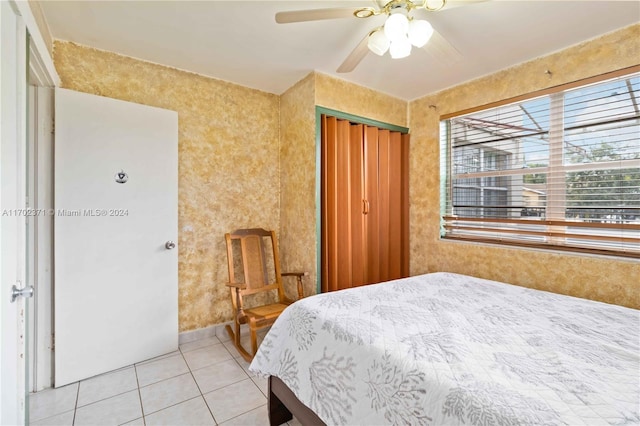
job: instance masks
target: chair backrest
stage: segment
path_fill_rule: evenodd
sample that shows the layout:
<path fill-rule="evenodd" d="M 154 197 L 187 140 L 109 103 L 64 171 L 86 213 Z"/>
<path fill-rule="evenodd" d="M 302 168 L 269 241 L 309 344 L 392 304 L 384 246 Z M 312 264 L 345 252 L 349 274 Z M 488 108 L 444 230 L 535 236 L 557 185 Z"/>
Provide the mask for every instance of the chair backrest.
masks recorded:
<path fill-rule="evenodd" d="M 245 284 L 246 288 L 241 291 L 241 295 L 247 295 L 275 290 L 277 290 L 279 302 L 284 301 L 284 294 L 275 232 L 258 228 L 253 229 L 239 229 L 225 235 L 226 242 L 230 283 Z M 232 291 L 232 300 L 235 308 L 237 304 L 235 297 L 235 291 Z"/>

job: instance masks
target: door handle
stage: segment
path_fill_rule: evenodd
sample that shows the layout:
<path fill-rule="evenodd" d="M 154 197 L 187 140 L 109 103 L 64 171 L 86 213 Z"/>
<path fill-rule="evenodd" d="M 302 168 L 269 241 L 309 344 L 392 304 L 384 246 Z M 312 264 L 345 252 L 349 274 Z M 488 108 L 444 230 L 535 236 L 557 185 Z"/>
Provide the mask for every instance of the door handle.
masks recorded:
<path fill-rule="evenodd" d="M 365 199 L 363 199 L 363 214 L 365 214 L 365 215 L 369 213 L 369 201 Z"/>
<path fill-rule="evenodd" d="M 18 289 L 16 285 L 12 285 L 11 296 L 11 303 L 15 302 L 18 297 L 23 297 L 28 298 L 32 297 L 34 293 L 34 289 L 33 286 L 23 287 L 25 288 Z"/>
<path fill-rule="evenodd" d="M 176 245 L 175 244 L 173 241 L 170 240 L 165 243 L 165 248 L 168 250 L 174 249 Z"/>

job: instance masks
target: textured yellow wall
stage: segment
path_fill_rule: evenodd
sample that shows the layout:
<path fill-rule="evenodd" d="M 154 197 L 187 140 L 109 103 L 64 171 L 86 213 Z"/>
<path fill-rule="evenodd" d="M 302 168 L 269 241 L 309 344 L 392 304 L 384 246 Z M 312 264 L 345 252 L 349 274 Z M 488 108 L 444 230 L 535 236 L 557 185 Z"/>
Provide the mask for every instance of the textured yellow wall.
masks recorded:
<path fill-rule="evenodd" d="M 231 320 L 230 292 L 223 284 L 228 281 L 224 233 L 236 228 L 257 227 L 279 230 L 279 100 L 278 96 L 186 72 L 66 42 L 55 41 L 54 63 L 65 88 L 177 111 L 179 119 L 179 328 L 181 332 Z"/>
<path fill-rule="evenodd" d="M 448 114 L 635 65 L 640 64 L 640 24 L 627 28 L 565 50 L 435 94 L 410 103 L 411 155 L 410 195 L 411 199 L 411 274 L 439 271 L 452 271 L 565 294 L 640 308 L 640 261 L 554 253 L 439 240 L 439 116 Z"/>
<path fill-rule="evenodd" d="M 316 105 L 374 120 L 407 128 L 407 114 L 408 102 L 340 79 L 316 72 L 315 99 Z"/>
<path fill-rule="evenodd" d="M 316 170 L 315 151 L 315 74 L 311 73 L 282 94 L 280 100 L 281 175 L 280 246 L 282 271 L 308 271 L 310 275 L 304 278 L 304 295 L 316 294 L 316 241 L 315 228 L 316 224 L 315 195 Z M 285 290 L 290 297 L 294 296 L 291 285 L 285 281 Z"/>

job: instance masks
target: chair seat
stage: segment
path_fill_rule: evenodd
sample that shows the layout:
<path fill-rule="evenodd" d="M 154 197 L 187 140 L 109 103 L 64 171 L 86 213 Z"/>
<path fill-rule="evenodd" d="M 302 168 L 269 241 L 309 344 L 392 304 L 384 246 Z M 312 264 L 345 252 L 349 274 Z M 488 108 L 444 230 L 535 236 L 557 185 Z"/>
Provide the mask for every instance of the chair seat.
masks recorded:
<path fill-rule="evenodd" d="M 284 310 L 289 305 L 281 303 L 276 303 L 274 304 L 266 305 L 244 310 L 246 317 L 252 317 L 258 322 L 274 321 Z"/>

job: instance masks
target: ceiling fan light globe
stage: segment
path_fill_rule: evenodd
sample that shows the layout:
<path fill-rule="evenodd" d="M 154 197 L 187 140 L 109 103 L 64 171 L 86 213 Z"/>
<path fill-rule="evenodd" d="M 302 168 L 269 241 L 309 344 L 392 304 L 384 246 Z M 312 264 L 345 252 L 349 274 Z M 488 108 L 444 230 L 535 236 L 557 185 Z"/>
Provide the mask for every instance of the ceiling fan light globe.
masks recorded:
<path fill-rule="evenodd" d="M 425 20 L 414 20 L 409 23 L 408 28 L 408 38 L 412 45 L 420 48 L 427 44 L 427 43 L 433 34 L 434 30 L 429 22 Z"/>
<path fill-rule="evenodd" d="M 368 39 L 368 49 L 377 55 L 381 56 L 385 54 L 389 48 L 390 42 L 383 30 L 377 30 L 370 35 Z"/>
<path fill-rule="evenodd" d="M 409 24 L 407 17 L 401 13 L 394 13 L 388 17 L 384 25 L 384 32 L 387 37 L 391 42 L 405 38 L 406 38 Z"/>
<path fill-rule="evenodd" d="M 395 40 L 390 42 L 390 46 L 389 50 L 390 56 L 394 59 L 398 59 L 406 57 L 410 55 L 412 47 L 411 43 L 406 37 L 403 39 Z"/>

